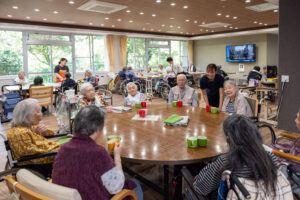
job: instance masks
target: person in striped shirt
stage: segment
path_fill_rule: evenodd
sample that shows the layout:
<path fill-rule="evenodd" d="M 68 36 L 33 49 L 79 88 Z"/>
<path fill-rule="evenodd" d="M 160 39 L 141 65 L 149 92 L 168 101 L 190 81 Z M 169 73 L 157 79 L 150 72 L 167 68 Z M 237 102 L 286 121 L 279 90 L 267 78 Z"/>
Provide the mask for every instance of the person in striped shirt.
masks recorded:
<path fill-rule="evenodd" d="M 256 125 L 246 116 L 237 114 L 233 114 L 226 119 L 223 124 L 223 128 L 229 148 L 228 153 L 221 155 L 213 162 L 204 167 L 194 179 L 194 184 L 193 182 L 194 189 L 199 196 L 209 196 L 210 199 L 216 199 L 216 196 L 223 170 L 230 170 L 238 177 L 253 180 L 255 184 L 262 183 L 263 188 L 260 188 L 259 192 L 264 191 L 269 198 L 266 199 L 274 199 L 279 195 L 284 195 L 287 193 L 280 191 L 283 187 L 281 179 L 277 182 L 278 171 L 278 167 L 276 164 L 276 159 L 275 155 L 266 152 L 263 147 L 262 138 Z"/>

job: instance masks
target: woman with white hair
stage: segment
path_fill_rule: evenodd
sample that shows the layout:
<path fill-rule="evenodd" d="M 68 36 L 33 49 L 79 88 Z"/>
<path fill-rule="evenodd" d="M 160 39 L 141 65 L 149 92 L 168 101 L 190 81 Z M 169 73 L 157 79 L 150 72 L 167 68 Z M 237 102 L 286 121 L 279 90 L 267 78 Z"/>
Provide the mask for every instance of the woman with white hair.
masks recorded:
<path fill-rule="evenodd" d="M 224 100 L 222 108 L 222 112 L 224 112 L 228 114 L 239 114 L 244 115 L 248 117 L 252 117 L 253 115 L 252 111 L 245 97 L 241 94 L 233 81 L 229 80 L 224 82 L 224 91 L 226 96 L 224 99 Z"/>
<path fill-rule="evenodd" d="M 171 67 L 167 67 L 166 70 L 166 75 L 164 76 L 164 80 L 166 83 L 169 77 L 171 78 L 174 78 L 176 76 L 174 72 L 172 71 Z"/>
<path fill-rule="evenodd" d="M 14 80 L 15 84 L 21 84 L 28 85 L 29 84 L 29 80 L 25 77 L 25 72 L 23 71 L 21 71 L 18 73 L 18 77 Z"/>
<path fill-rule="evenodd" d="M 92 84 L 88 82 L 83 84 L 82 84 L 80 88 L 80 92 L 82 96 L 79 101 L 79 104 L 80 108 L 84 107 L 88 105 L 96 105 L 97 107 L 101 107 L 105 105 L 105 101 L 103 97 L 95 92 L 95 90 Z"/>
<path fill-rule="evenodd" d="M 137 91 L 137 89 L 138 89 L 136 84 L 132 82 L 128 83 L 127 86 L 128 96 L 126 97 L 124 101 L 124 105 L 131 105 L 131 106 L 135 104 L 135 103 L 139 103 L 145 101 L 145 96 L 144 94 Z"/>
<path fill-rule="evenodd" d="M 90 83 L 91 83 L 94 87 L 96 83 L 96 79 L 95 76 L 93 76 L 91 71 L 90 70 L 86 70 L 85 73 L 85 78 L 83 80 Z"/>
<path fill-rule="evenodd" d="M 60 148 L 60 144 L 49 140 L 44 137 L 45 136 L 55 135 L 53 131 L 49 130 L 44 126 L 39 124 L 42 118 L 42 115 L 38 101 L 34 99 L 28 98 L 18 103 L 15 108 L 13 112 L 13 117 L 11 125 L 13 127 L 8 131 L 7 136 L 12 153 L 13 157 L 15 160 L 21 157 L 33 155 L 57 150 Z M 47 176 L 47 175 L 51 174 L 52 165 L 54 158 L 53 156 L 50 157 L 40 158 L 19 163 L 17 164 L 29 168 L 34 169 Z M 37 169 L 33 168 L 36 167 Z"/>

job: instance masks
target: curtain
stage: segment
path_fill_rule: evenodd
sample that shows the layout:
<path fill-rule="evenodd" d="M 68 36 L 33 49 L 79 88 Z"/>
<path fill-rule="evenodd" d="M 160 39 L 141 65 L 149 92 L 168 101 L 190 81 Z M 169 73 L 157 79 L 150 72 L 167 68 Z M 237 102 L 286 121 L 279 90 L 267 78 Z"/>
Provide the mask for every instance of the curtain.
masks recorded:
<path fill-rule="evenodd" d="M 109 61 L 110 68 L 110 72 L 115 72 L 114 66 L 115 62 L 115 51 L 114 36 L 112 35 L 107 35 L 106 38 L 106 44 L 107 50 Z"/>
<path fill-rule="evenodd" d="M 193 62 L 193 40 L 189 40 L 188 43 L 188 54 L 189 62 Z"/>
<path fill-rule="evenodd" d="M 120 36 L 120 45 L 121 61 L 121 67 L 122 67 L 126 66 L 127 60 L 127 36 Z"/>

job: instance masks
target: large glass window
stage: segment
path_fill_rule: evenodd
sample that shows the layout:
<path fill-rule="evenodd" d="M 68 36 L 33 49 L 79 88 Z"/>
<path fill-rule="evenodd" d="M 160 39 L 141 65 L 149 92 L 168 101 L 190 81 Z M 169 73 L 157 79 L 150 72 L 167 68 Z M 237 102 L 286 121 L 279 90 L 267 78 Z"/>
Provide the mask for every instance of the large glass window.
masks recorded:
<path fill-rule="evenodd" d="M 130 65 L 134 66 L 135 69 L 139 70 L 143 70 L 145 67 L 146 66 L 145 61 L 145 39 L 139 38 L 128 38 L 127 47 L 127 66 L 131 66 Z"/>
<path fill-rule="evenodd" d="M 90 70 L 92 69 L 91 64 L 91 54 L 90 49 L 91 51 L 90 44 L 90 36 L 83 36 L 79 35 L 81 36 L 75 36 L 75 56 L 76 68 L 76 72 L 83 72 L 88 69 Z"/>
<path fill-rule="evenodd" d="M 70 41 L 70 37 L 66 35 L 52 35 L 48 34 L 50 35 L 44 34 L 33 33 L 29 35 L 29 40 L 51 40 L 66 41 Z"/>
<path fill-rule="evenodd" d="M 103 36 L 93 36 L 93 49 L 94 67 L 94 71 L 103 71 L 105 70 L 105 66 L 104 62 L 105 58 L 105 40 Z"/>
<path fill-rule="evenodd" d="M 4 31 L 0 30 L 0 76 L 5 75 L 16 75 L 19 71 L 23 71 L 24 70 L 23 65 L 23 51 L 22 32 L 6 31 Z"/>
<path fill-rule="evenodd" d="M 187 42 L 185 41 L 171 41 L 171 54 L 173 59 L 175 63 L 179 63 L 182 66 L 188 66 L 188 57 Z"/>

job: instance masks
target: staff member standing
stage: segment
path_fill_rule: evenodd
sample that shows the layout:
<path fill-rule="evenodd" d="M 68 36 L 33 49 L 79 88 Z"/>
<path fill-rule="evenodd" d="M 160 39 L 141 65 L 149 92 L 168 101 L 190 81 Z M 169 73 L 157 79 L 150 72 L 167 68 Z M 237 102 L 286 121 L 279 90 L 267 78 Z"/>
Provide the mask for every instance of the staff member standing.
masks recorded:
<path fill-rule="evenodd" d="M 56 66 L 55 67 L 55 71 L 54 69 L 56 81 L 58 83 L 63 81 L 64 79 L 65 81 L 65 73 L 70 71 L 69 70 L 68 66 L 66 66 L 67 61 L 68 62 L 66 58 L 61 58 L 58 65 Z"/>
<path fill-rule="evenodd" d="M 178 64 L 174 64 L 173 58 L 172 57 L 168 57 L 167 60 L 167 61 L 170 65 L 171 66 L 171 70 L 177 75 L 178 73 L 183 72 L 183 68 Z"/>
<path fill-rule="evenodd" d="M 206 69 L 206 75 L 203 76 L 200 80 L 200 88 L 202 91 L 203 97 L 206 104 L 206 105 L 210 105 L 222 109 L 223 102 L 224 96 L 224 88 L 223 90 L 224 79 L 221 75 L 217 74 L 217 66 L 214 64 L 209 64 Z"/>

